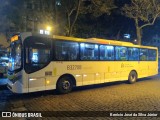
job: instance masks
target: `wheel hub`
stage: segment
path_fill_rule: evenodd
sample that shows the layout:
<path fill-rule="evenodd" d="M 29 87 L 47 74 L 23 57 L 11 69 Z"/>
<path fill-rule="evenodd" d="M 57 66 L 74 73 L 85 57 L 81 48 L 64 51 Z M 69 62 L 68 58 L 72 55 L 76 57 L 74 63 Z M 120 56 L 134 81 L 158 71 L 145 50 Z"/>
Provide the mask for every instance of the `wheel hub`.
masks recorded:
<path fill-rule="evenodd" d="M 131 75 L 131 80 L 134 81 L 135 80 L 135 76 L 133 75 Z"/>
<path fill-rule="evenodd" d="M 65 89 L 66 90 L 70 88 L 70 82 L 68 81 L 64 81 L 62 84 L 63 89 Z"/>

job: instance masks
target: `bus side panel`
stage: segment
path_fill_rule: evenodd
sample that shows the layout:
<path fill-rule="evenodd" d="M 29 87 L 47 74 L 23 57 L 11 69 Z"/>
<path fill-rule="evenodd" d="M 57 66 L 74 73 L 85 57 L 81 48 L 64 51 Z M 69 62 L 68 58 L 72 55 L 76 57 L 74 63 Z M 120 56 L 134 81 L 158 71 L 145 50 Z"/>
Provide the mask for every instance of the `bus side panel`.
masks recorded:
<path fill-rule="evenodd" d="M 138 78 L 141 78 L 151 76 L 158 74 L 158 62 L 156 61 L 140 61 L 139 63 L 138 76 L 139 74 Z"/>
<path fill-rule="evenodd" d="M 29 92 L 40 91 L 45 90 L 45 76 L 44 72 L 45 74 L 45 69 L 41 69 L 43 70 L 40 70 L 36 72 L 32 73 L 28 75 L 28 84 Z"/>
<path fill-rule="evenodd" d="M 52 85 L 55 84 L 53 79 L 52 72 L 52 67 L 53 69 L 52 65 L 53 66 L 51 62 L 49 65 L 48 65 L 44 68 L 35 72 L 28 74 L 28 84 L 29 92 L 40 91 L 52 88 L 52 89 L 56 88 Z"/>
<path fill-rule="evenodd" d="M 104 82 L 104 74 L 105 68 L 104 63 L 95 61 L 91 62 L 91 61 L 72 62 L 67 62 L 63 61 L 65 62 L 56 62 L 54 65 L 54 70 L 57 76 L 59 76 L 59 77 L 65 74 L 70 74 L 75 77 L 76 81 L 76 86 L 89 85 L 91 84 L 102 83 Z M 103 64 L 103 68 L 102 66 Z"/>
<path fill-rule="evenodd" d="M 83 62 L 82 63 L 82 68 L 81 73 L 83 77 L 82 76 L 83 85 L 88 85 L 93 84 L 104 83 L 105 81 L 104 82 L 105 73 L 107 70 L 108 63 L 107 62 L 97 61 L 99 62 L 95 61 L 91 62 L 93 61 L 85 61 Z"/>
<path fill-rule="evenodd" d="M 106 67 L 105 74 L 105 81 L 103 82 L 107 82 L 114 81 L 116 76 L 115 77 L 116 74 L 115 69 L 116 69 L 114 64 L 112 63 L 114 62 L 109 61 L 108 62 L 104 62 L 106 63 L 102 66 L 105 66 Z M 103 62 L 101 63 L 103 64 Z M 103 72 L 103 71 L 102 70 L 102 72 Z"/>
<path fill-rule="evenodd" d="M 138 72 L 139 78 L 145 77 L 148 76 L 148 62 L 144 61 L 139 61 L 139 67 Z"/>
<path fill-rule="evenodd" d="M 158 69 L 157 65 L 158 67 L 158 62 L 156 61 L 152 61 L 148 62 L 148 76 L 150 76 L 158 74 Z"/>
<path fill-rule="evenodd" d="M 138 78 L 145 77 L 149 75 L 155 75 L 156 73 L 157 63 L 155 62 L 153 66 L 153 62 L 148 62 L 126 61 L 84 61 L 78 62 L 80 61 L 74 62 L 64 61 L 61 61 L 57 62 L 51 62 L 49 65 L 42 69 L 36 72 L 32 73 L 27 76 L 23 78 L 29 81 L 25 83 L 25 87 L 26 87 L 28 83 L 29 91 L 28 89 L 29 92 L 45 90 L 56 89 L 56 84 L 58 80 L 62 75 L 69 74 L 73 76 L 75 78 L 76 82 L 76 86 L 78 86 L 96 84 L 107 82 L 110 82 L 127 80 L 130 72 L 132 71 L 130 70 L 136 70 L 138 75 Z"/>
<path fill-rule="evenodd" d="M 119 80 L 128 80 L 128 77 L 131 71 L 134 70 L 137 72 L 138 68 L 138 64 L 140 64 L 136 61 L 131 61 L 133 62 L 127 61 L 123 61 L 125 62 L 119 62 L 120 68 L 120 75 Z"/>

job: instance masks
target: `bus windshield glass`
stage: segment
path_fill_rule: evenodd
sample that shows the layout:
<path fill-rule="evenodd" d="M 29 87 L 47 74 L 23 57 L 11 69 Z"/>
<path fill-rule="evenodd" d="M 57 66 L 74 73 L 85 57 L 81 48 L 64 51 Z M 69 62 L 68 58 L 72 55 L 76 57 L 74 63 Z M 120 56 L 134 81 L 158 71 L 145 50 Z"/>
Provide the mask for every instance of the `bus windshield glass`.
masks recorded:
<path fill-rule="evenodd" d="M 9 64 L 8 68 L 11 72 L 12 71 L 19 69 L 21 66 L 21 62 L 22 64 L 21 59 L 22 61 L 21 56 L 21 44 L 19 39 L 18 41 L 12 42 L 10 47 L 10 51 Z"/>

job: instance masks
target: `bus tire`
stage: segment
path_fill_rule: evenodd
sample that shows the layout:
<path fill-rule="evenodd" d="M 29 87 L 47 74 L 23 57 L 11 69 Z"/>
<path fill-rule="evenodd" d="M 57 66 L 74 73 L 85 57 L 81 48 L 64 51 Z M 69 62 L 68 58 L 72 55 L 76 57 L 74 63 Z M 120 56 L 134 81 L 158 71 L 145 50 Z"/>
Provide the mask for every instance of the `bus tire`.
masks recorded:
<path fill-rule="evenodd" d="M 137 80 L 137 75 L 136 71 L 131 71 L 128 78 L 128 82 L 131 84 L 135 83 Z"/>
<path fill-rule="evenodd" d="M 56 89 L 58 92 L 58 93 L 62 94 L 66 94 L 70 92 L 71 90 L 72 92 L 73 84 L 73 83 L 70 77 L 65 76 L 59 79 L 57 84 Z"/>

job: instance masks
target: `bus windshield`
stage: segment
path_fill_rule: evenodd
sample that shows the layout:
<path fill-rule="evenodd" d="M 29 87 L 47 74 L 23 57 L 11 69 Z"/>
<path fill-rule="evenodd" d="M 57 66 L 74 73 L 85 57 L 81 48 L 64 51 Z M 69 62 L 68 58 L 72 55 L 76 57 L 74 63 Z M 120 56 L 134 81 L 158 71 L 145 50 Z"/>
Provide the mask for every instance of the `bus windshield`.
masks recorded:
<path fill-rule="evenodd" d="M 16 42 L 11 43 L 10 50 L 9 65 L 8 68 L 11 72 L 12 71 L 19 69 L 21 66 L 21 62 L 22 64 L 21 59 L 22 61 L 21 56 L 21 46 L 20 41 L 16 41 Z"/>

